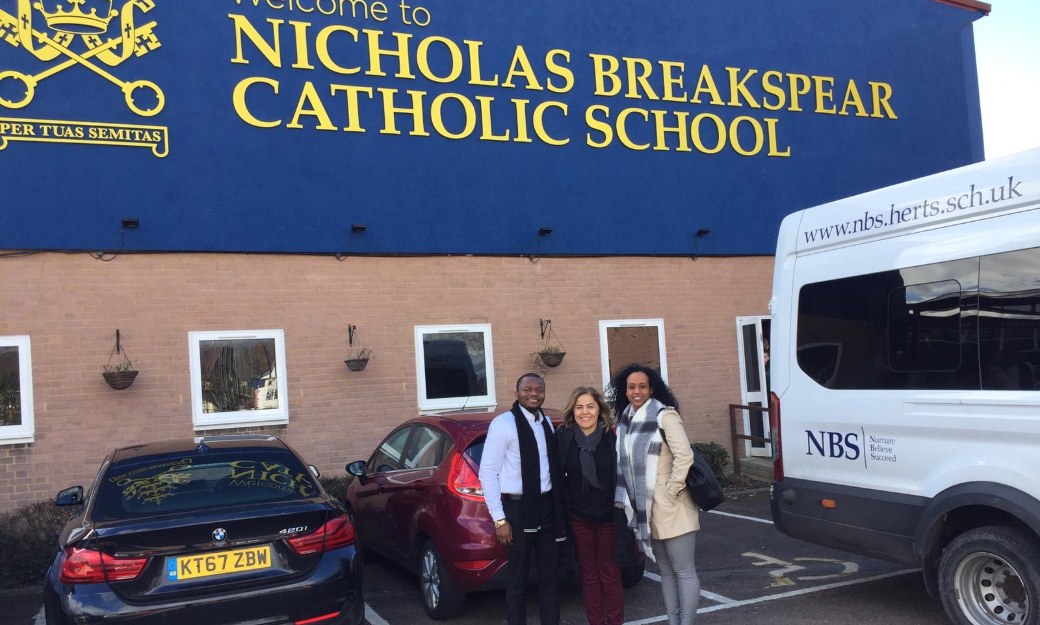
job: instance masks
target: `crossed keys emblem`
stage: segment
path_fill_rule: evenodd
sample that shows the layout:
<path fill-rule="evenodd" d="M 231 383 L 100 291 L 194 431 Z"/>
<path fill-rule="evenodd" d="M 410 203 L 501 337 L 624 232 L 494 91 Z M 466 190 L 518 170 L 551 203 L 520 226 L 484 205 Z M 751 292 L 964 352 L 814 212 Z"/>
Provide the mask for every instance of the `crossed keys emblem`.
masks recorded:
<path fill-rule="evenodd" d="M 155 83 L 147 80 L 122 81 L 99 65 L 98 61 L 111 67 L 119 65 L 132 55 L 140 57 L 161 46 L 154 33 L 156 22 L 135 26 L 135 8 L 143 14 L 155 7 L 154 0 L 127 0 L 118 11 L 111 8 L 112 0 L 37 0 L 32 6 L 42 14 L 52 35 L 34 28 L 30 0 L 17 0 L 17 17 L 0 9 L 0 39 L 17 48 L 21 47 L 41 61 L 50 62 L 60 57 L 66 57 L 43 71 L 30 75 L 14 70 L 0 71 L 0 105 L 14 109 L 24 108 L 33 100 L 37 85 L 44 80 L 77 65 L 85 67 L 120 88 L 127 106 L 132 112 L 144 117 L 154 116 L 164 108 L 165 94 Z M 5 99 L 4 83 L 21 82 L 25 94 L 19 99 Z M 104 41 L 101 36 L 107 32 L 109 23 L 115 16 L 120 18 L 120 35 Z M 76 52 L 70 48 L 78 36 L 85 43 L 86 51 Z M 135 94 L 146 96 L 150 93 L 149 109 L 135 102 Z M 91 4 L 89 12 L 83 10 L 82 5 Z M 56 8 L 48 13 L 45 4 Z M 71 8 L 67 11 L 62 7 L 66 3 Z"/>

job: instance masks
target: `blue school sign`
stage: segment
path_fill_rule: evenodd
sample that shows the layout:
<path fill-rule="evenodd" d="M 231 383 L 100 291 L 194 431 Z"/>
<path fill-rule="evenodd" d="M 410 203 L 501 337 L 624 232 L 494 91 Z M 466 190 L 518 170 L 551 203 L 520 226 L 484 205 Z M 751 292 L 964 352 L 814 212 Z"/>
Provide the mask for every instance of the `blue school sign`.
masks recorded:
<path fill-rule="evenodd" d="M 772 0 L 571 1 L 567 2 L 350 0 L 0 0 L 0 249 L 26 249 L 397 254 L 771 254 L 780 218 L 792 210 L 982 159 L 981 135 L 971 24 L 983 14 L 961 2 L 902 0 L 776 2 Z"/>

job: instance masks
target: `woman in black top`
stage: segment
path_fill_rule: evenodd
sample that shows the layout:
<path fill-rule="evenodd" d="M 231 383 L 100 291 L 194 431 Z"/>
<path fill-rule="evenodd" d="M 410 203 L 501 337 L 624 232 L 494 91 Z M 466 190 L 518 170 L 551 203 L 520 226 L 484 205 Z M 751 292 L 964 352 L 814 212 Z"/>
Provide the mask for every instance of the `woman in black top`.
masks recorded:
<path fill-rule="evenodd" d="M 615 435 L 610 426 L 608 405 L 599 391 L 590 387 L 578 387 L 572 394 L 563 413 L 563 423 L 556 433 L 576 554 L 581 569 L 583 598 L 589 625 L 621 625 L 624 620 L 623 596 L 620 567 L 614 556 L 614 537 L 613 510 L 616 469 Z"/>

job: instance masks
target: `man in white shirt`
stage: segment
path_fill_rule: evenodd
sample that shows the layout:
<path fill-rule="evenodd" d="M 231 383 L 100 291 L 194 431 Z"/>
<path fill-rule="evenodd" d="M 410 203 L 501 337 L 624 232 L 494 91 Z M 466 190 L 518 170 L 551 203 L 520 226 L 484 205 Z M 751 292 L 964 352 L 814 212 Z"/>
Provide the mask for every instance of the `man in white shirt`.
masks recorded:
<path fill-rule="evenodd" d="M 490 514 L 495 523 L 497 540 L 508 547 L 508 580 L 506 592 L 507 625 L 523 625 L 527 622 L 525 590 L 533 550 L 536 564 L 541 625 L 559 625 L 560 616 L 558 588 L 559 542 L 565 539 L 565 518 L 562 499 L 562 484 L 552 425 L 541 409 L 545 396 L 545 382 L 537 373 L 526 373 L 516 381 L 516 401 L 510 411 L 498 415 L 490 425 L 482 456 L 479 477 Z"/>

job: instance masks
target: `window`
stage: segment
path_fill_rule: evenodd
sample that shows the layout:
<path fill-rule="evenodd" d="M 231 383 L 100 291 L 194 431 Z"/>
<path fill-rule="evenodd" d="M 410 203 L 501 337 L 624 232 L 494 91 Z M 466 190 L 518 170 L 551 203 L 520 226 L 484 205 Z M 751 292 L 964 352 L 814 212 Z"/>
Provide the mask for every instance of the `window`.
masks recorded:
<path fill-rule="evenodd" d="M 216 506 L 259 504 L 301 499 L 318 493 L 318 487 L 308 469 L 292 453 L 277 449 L 240 449 L 236 450 L 211 450 L 204 456 L 193 452 L 186 455 L 173 454 L 124 462 L 111 466 L 102 480 L 95 510 L 96 520 L 128 519 L 170 513 L 201 512 Z"/>
<path fill-rule="evenodd" d="M 960 366 L 960 317 L 960 286 L 955 280 L 942 281 L 896 288 L 889 293 L 888 315 L 889 335 L 888 355 L 892 370 L 897 372 L 956 371 Z"/>
<path fill-rule="evenodd" d="M 1040 272 L 1040 248 L 1033 248 L 808 284 L 800 289 L 797 334 L 798 363 L 801 370 L 823 386 L 836 389 L 883 389 L 1040 390 Z"/>
<path fill-rule="evenodd" d="M 1035 269 L 1040 266 L 1040 247 L 983 257 L 980 265 L 979 337 L 982 383 L 984 389 L 1001 389 L 1040 390 L 1040 274 Z"/>
<path fill-rule="evenodd" d="M 437 467 L 443 459 L 450 445 L 450 440 L 442 431 L 423 425 L 415 427 L 415 432 L 405 452 L 403 467 L 407 469 L 420 469 Z"/>
<path fill-rule="evenodd" d="M 381 444 L 367 464 L 366 472 L 373 473 L 379 473 L 398 470 L 402 469 L 402 460 L 404 456 L 404 448 L 414 428 L 410 427 L 405 427 L 393 433 Z"/>
<path fill-rule="evenodd" d="M 197 332 L 189 333 L 193 420 L 196 429 L 284 424 L 288 422 L 286 379 L 284 359 L 284 333 L 280 330 L 259 331 Z"/>
<path fill-rule="evenodd" d="M 624 320 L 599 321 L 603 379 L 603 387 L 606 389 L 614 375 L 627 365 L 635 363 L 651 367 L 660 373 L 663 380 L 667 383 L 667 368 L 663 319 L 636 319 Z"/>
<path fill-rule="evenodd" d="M 0 337 L 0 444 L 28 443 L 34 441 L 34 416 L 30 340 L 28 336 Z"/>
<path fill-rule="evenodd" d="M 493 407 L 496 403 L 493 363 L 491 327 L 488 323 L 458 326 L 417 326 L 415 330 L 418 383 L 418 401 L 420 410 L 446 410 L 473 407 Z"/>

